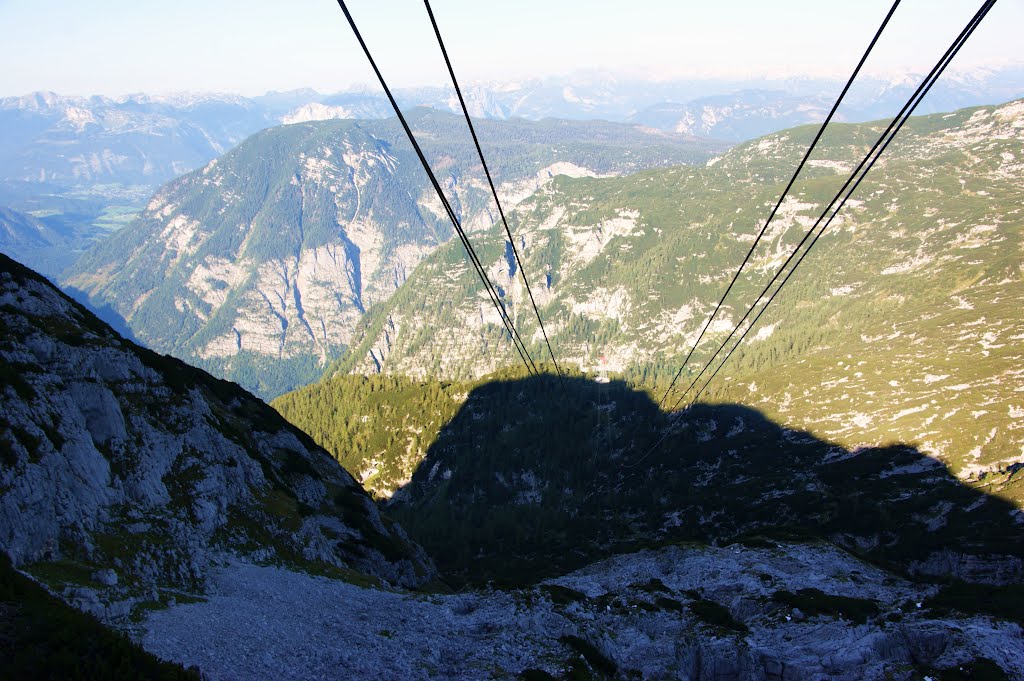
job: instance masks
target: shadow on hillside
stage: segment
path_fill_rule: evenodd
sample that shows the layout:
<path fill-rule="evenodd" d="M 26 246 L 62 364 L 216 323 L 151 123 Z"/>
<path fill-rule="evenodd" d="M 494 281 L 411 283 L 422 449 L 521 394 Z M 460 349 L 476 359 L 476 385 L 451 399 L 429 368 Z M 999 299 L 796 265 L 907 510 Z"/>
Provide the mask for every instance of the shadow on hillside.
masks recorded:
<path fill-rule="evenodd" d="M 739 405 L 698 405 L 671 419 L 646 395 L 618 381 L 603 385 L 583 378 L 568 378 L 562 387 L 553 376 L 487 383 L 473 391 L 455 417 L 442 430 L 408 485 L 396 494 L 389 510 L 452 578 L 517 585 L 572 569 L 615 552 L 679 541 L 764 543 L 774 539 L 832 542 L 866 558 L 912 574 L 944 575 L 991 583 L 1021 582 L 1024 529 L 1014 521 L 1014 505 L 961 484 L 941 463 L 906 445 L 851 451 L 771 421 L 758 411 Z M 655 451 L 644 457 L 666 428 L 671 433 Z"/>
<path fill-rule="evenodd" d="M 125 339 L 144 346 L 133 334 L 126 319 L 108 303 L 102 306 L 97 306 L 91 299 L 87 292 L 70 286 L 59 286 L 64 293 L 83 306 L 108 325 Z"/>

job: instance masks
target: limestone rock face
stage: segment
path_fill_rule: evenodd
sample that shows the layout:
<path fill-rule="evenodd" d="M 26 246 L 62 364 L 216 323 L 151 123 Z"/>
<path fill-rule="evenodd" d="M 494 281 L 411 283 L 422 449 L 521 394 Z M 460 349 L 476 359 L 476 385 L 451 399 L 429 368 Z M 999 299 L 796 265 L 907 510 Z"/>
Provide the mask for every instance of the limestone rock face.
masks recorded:
<path fill-rule="evenodd" d="M 4 378 L 0 391 L 0 544 L 16 565 L 36 575 L 80 605 L 109 616 L 115 602 L 147 597 L 166 589 L 201 590 L 208 567 L 223 555 L 237 554 L 320 569 L 357 571 L 393 584 L 416 585 L 434 572 L 420 549 L 406 540 L 399 528 L 384 521 L 354 480 L 328 455 L 266 405 L 238 387 L 122 339 L 90 313 L 29 270 L 0 255 L 0 372 Z"/>

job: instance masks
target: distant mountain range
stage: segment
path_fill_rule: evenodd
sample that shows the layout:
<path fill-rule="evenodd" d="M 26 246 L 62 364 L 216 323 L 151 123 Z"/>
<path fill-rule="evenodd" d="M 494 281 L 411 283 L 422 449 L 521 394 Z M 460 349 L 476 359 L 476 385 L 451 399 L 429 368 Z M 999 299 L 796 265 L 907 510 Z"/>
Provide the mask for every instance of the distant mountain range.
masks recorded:
<path fill-rule="evenodd" d="M 276 125 L 335 119 L 378 119 L 393 116 L 387 101 L 375 90 L 322 94 L 308 88 L 253 97 L 214 93 L 140 94 L 120 97 L 59 95 L 48 91 L 0 99 L 0 206 L 32 215 L 59 232 L 74 233 L 49 252 L 13 250 L 12 244 L 0 245 L 8 253 L 53 276 L 84 250 L 89 243 L 130 222 L 157 187 L 214 159 L 254 133 Z M 473 116 L 495 119 L 527 119 L 606 120 L 736 143 L 796 125 L 821 120 L 841 88 L 840 82 L 817 79 L 640 81 L 596 72 L 539 80 L 469 84 L 464 91 Z M 920 112 L 939 111 L 1024 97 L 1024 67 L 1009 67 L 943 78 L 923 104 Z M 864 78 L 849 94 L 837 120 L 865 121 L 893 114 L 909 90 L 909 77 L 897 81 Z M 400 89 L 397 95 L 404 108 L 424 106 L 442 111 L 459 111 L 453 91 L 440 87 Z"/>
<path fill-rule="evenodd" d="M 97 187 L 110 184 L 151 189 L 205 163 L 260 129 L 278 124 L 338 118 L 381 118 L 393 115 L 384 97 L 376 91 L 323 94 L 307 89 L 252 97 L 219 94 L 133 95 L 125 97 L 73 97 L 44 92 L 0 99 L 0 184 L 28 183 L 49 187 Z M 472 115 L 485 118 L 538 120 L 546 118 L 627 122 L 735 142 L 821 118 L 840 89 L 841 83 L 819 79 L 757 80 L 697 80 L 650 82 L 620 79 L 600 73 L 509 83 L 473 84 L 465 89 Z M 922 114 L 1024 97 L 1024 67 L 943 78 L 922 106 Z M 896 110 L 911 81 L 909 77 L 896 82 L 863 78 L 849 95 L 839 120 L 860 121 L 882 117 Z M 449 111 L 459 111 L 451 89 L 437 87 L 398 90 L 398 99 L 406 107 L 424 106 Z"/>

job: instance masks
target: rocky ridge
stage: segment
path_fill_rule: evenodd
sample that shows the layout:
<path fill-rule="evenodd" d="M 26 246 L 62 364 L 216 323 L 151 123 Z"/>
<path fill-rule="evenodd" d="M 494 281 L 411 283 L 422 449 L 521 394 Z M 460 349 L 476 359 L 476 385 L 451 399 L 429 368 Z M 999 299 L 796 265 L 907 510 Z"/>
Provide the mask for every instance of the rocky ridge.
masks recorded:
<path fill-rule="evenodd" d="M 0 392 L 0 544 L 15 566 L 38 578 L 72 604 L 113 621 L 135 610 L 202 593 L 210 567 L 238 556 L 357 579 L 412 586 L 429 579 L 434 570 L 422 551 L 380 513 L 354 480 L 323 451 L 266 405 L 236 386 L 125 340 L 38 275 L 0 255 Z"/>

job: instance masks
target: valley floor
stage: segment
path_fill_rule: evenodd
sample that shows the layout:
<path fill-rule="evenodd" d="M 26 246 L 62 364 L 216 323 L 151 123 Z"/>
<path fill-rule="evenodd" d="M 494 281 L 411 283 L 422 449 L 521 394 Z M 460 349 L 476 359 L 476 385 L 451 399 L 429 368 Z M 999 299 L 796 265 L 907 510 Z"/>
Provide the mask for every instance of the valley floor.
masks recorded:
<path fill-rule="evenodd" d="M 557 676 L 582 663 L 611 676 L 704 679 L 920 679 L 935 669 L 954 668 L 981 657 L 992 659 L 1012 678 L 1024 679 L 1024 635 L 1019 625 L 981 617 L 946 617 L 919 606 L 936 588 L 912 584 L 826 545 L 785 544 L 766 548 L 679 546 L 614 557 L 531 589 L 440 595 L 381 591 L 274 567 L 237 563 L 221 568 L 213 577 L 206 602 L 178 605 L 152 614 L 143 625 L 142 644 L 156 655 L 199 667 L 209 679 L 460 679 L 515 678 L 525 669 L 541 669 Z M 874 601 L 877 612 L 867 616 L 801 613 L 776 595 L 811 588 L 834 595 Z"/>

